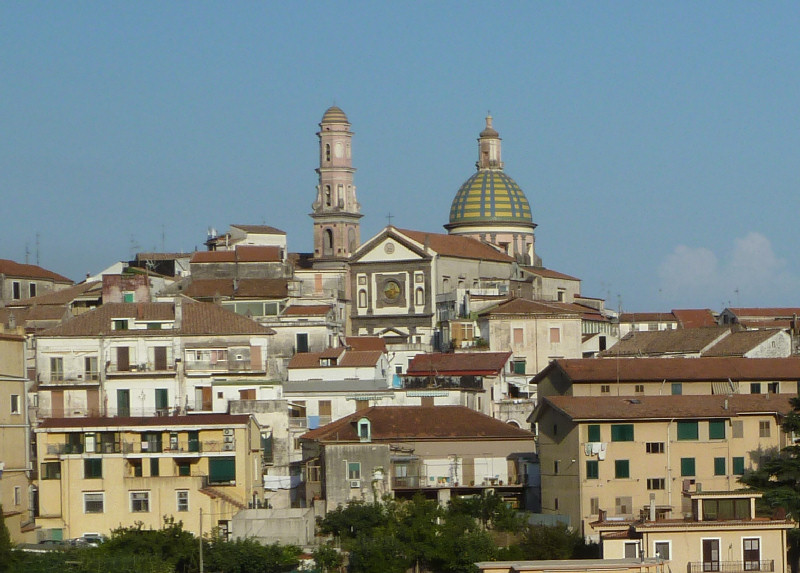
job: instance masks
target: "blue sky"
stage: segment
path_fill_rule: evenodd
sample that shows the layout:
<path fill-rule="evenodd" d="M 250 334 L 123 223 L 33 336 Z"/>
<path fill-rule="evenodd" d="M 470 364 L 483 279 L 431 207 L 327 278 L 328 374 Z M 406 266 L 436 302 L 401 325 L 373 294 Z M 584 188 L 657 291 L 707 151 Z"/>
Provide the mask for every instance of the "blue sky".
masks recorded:
<path fill-rule="evenodd" d="M 428 2 L 6 2 L 0 3 L 0 186 L 4 218 L 0 257 L 35 262 L 37 233 L 41 265 L 78 280 L 140 250 L 190 251 L 201 247 L 209 225 L 223 231 L 232 223 L 268 224 L 287 230 L 291 251 L 310 251 L 319 119 L 334 102 L 348 114 L 355 135 L 353 152 L 364 240 L 386 225 L 388 212 L 399 227 L 442 232 L 455 191 L 474 172 L 478 135 L 490 110 L 502 139 L 506 172 L 520 184 L 532 205 L 538 249 L 545 266 L 582 278 L 584 295 L 607 298 L 609 306 L 627 311 L 659 311 L 673 308 L 741 306 L 798 306 L 800 119 L 800 6 L 790 2 Z"/>

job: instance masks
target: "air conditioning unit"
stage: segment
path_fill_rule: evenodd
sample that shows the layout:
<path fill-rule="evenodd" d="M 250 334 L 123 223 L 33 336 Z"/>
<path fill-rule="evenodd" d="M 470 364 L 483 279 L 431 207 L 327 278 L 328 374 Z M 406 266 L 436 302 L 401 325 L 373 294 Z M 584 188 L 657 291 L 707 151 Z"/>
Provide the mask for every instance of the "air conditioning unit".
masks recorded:
<path fill-rule="evenodd" d="M 357 480 L 350 480 L 350 488 L 352 489 L 356 489 L 361 487 L 361 480 Z"/>
<path fill-rule="evenodd" d="M 222 450 L 225 451 L 234 451 L 235 449 L 235 445 L 232 443 L 224 443 L 222 447 Z"/>
<path fill-rule="evenodd" d="M 226 436 L 233 436 L 234 434 L 234 430 L 231 428 L 227 428 L 223 430 L 223 435 Z"/>

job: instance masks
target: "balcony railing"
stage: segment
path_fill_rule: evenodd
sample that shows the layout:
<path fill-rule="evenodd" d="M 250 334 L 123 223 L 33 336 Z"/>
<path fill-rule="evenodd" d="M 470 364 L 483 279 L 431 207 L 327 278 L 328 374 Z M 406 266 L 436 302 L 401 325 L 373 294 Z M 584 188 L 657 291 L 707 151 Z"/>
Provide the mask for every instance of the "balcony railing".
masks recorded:
<path fill-rule="evenodd" d="M 123 442 L 122 447 L 122 453 L 127 456 L 132 455 L 160 453 L 184 454 L 226 452 L 231 452 L 235 451 L 235 443 L 216 440 L 201 441 L 190 440 L 188 441 L 181 441 L 176 444 L 150 442 Z"/>
<path fill-rule="evenodd" d="M 307 417 L 289 417 L 289 427 L 297 429 L 300 428 L 307 428 L 308 424 L 307 423 Z"/>
<path fill-rule="evenodd" d="M 774 572 L 774 560 L 761 560 L 757 561 L 729 561 L 707 562 L 692 562 L 688 563 L 688 573 L 742 573 L 750 571 Z"/>

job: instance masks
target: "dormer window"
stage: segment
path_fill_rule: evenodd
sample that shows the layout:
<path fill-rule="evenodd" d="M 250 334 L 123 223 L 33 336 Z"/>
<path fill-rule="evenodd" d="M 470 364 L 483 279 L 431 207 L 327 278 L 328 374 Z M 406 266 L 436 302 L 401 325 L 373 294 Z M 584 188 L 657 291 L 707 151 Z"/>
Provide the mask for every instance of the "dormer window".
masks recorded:
<path fill-rule="evenodd" d="M 113 330 L 128 330 L 128 320 L 126 319 L 114 319 L 112 325 L 113 323 Z"/>
<path fill-rule="evenodd" d="M 357 426 L 358 434 L 359 438 L 361 442 L 371 442 L 371 424 L 368 418 L 361 418 L 358 422 Z"/>

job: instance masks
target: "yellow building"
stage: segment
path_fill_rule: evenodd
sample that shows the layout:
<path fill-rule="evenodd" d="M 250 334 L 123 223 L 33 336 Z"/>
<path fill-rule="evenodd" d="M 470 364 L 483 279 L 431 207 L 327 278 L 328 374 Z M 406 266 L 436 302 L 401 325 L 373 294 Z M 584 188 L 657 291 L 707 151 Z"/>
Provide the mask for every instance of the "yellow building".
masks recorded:
<path fill-rule="evenodd" d="M 590 524 L 597 520 L 601 510 L 616 519 L 632 519 L 649 509 L 651 495 L 659 518 L 679 518 L 691 514 L 691 506 L 682 493 L 688 490 L 728 491 L 737 487 L 738 477 L 758 464 L 760 454 L 786 446 L 786 437 L 780 429 L 780 417 L 791 409 L 789 396 L 764 395 L 650 396 L 598 398 L 594 397 L 552 396 L 542 399 L 533 416 L 538 425 L 543 513 L 567 515 L 571 525 L 588 537 L 596 539 L 597 533 Z"/>
<path fill-rule="evenodd" d="M 195 415 L 141 418 L 53 418 L 43 420 L 36 430 L 39 467 L 39 515 L 36 522 L 44 539 L 64 539 L 78 537 L 86 533 L 108 534 L 112 529 L 141 522 L 147 527 L 159 528 L 167 515 L 181 521 L 187 530 L 199 535 L 201 514 L 204 533 L 217 526 L 224 534 L 234 513 L 263 498 L 261 479 L 262 460 L 261 431 L 255 419 L 250 415 L 199 414 Z"/>
<path fill-rule="evenodd" d="M 667 570 L 662 560 L 654 559 L 575 559 L 571 560 L 510 561 L 486 562 L 475 563 L 482 573 L 600 573 L 665 573 Z"/>
<path fill-rule="evenodd" d="M 31 495 L 30 476 L 32 468 L 30 442 L 30 430 L 26 397 L 25 358 L 25 338 L 22 334 L 4 333 L 0 332 L 0 500 L 6 524 L 13 542 L 19 543 L 31 541 L 33 536 L 33 520 L 30 499 Z"/>
<path fill-rule="evenodd" d="M 715 572 L 736 573 L 748 571 L 764 571 L 774 573 L 787 573 L 787 531 L 795 526 L 791 521 L 779 518 L 757 517 L 755 509 L 755 499 L 762 497 L 760 493 L 739 490 L 726 492 L 696 492 L 686 496 L 692 507 L 691 516 L 680 520 L 658 520 L 652 516 L 634 521 L 608 519 L 604 514 L 593 526 L 601 535 L 603 554 L 607 559 L 630 558 L 658 558 L 668 564 L 670 570 L 691 573 Z"/>

